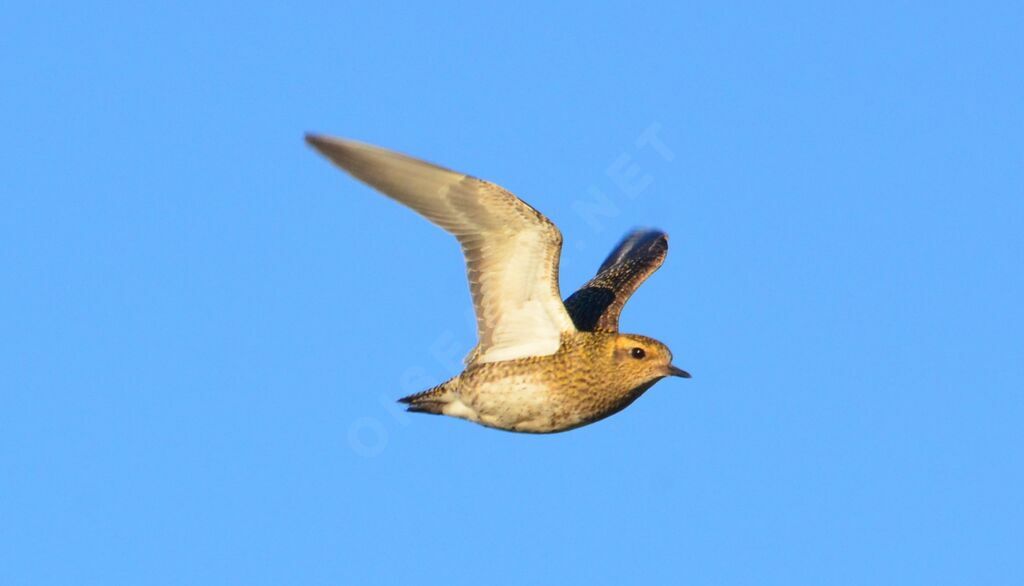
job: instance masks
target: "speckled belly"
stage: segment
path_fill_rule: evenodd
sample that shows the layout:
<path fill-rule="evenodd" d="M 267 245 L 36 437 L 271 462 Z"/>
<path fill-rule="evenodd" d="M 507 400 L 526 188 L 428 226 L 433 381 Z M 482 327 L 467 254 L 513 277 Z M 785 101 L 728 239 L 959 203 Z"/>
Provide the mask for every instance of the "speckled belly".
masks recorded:
<path fill-rule="evenodd" d="M 491 427 L 522 432 L 545 433 L 560 431 L 576 424 L 575 408 L 559 400 L 559 394 L 546 383 L 525 377 L 483 382 L 470 389 L 463 389 L 460 393 L 460 399 L 467 413 L 457 415 Z"/>

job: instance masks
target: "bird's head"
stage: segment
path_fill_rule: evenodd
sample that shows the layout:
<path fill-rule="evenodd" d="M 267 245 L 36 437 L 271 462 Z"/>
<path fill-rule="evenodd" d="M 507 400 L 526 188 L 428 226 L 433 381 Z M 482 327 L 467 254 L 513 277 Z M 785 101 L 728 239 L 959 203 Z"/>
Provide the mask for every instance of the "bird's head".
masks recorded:
<path fill-rule="evenodd" d="M 665 377 L 674 376 L 690 378 L 690 374 L 672 364 L 672 354 L 668 347 L 658 341 L 648 337 L 630 334 L 620 334 L 616 336 L 613 351 L 616 364 L 620 372 L 626 373 L 628 377 L 641 383 L 653 382 Z"/>

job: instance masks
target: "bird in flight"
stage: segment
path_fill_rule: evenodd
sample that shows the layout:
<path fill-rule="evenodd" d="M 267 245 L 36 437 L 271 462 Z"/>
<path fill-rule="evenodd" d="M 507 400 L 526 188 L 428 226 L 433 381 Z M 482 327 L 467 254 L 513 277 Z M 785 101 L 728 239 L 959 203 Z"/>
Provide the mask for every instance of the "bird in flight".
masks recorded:
<path fill-rule="evenodd" d="M 667 234 L 654 230 L 637 230 L 627 235 L 604 261 L 595 277 L 563 302 L 559 293 L 558 274 L 562 237 L 557 227 L 538 211 L 498 185 L 389 150 L 350 140 L 307 134 L 307 142 L 340 168 L 387 196 L 408 207 L 455 236 L 464 252 L 477 325 L 478 344 L 467 357 L 463 372 L 433 388 L 400 399 L 409 411 L 452 416 L 502 430 L 529 433 L 557 433 L 589 424 L 623 410 L 663 377 L 691 377 L 688 373 L 672 364 L 672 354 L 664 344 L 649 337 L 618 332 L 619 315 L 626 301 L 663 262 L 668 250 Z"/>

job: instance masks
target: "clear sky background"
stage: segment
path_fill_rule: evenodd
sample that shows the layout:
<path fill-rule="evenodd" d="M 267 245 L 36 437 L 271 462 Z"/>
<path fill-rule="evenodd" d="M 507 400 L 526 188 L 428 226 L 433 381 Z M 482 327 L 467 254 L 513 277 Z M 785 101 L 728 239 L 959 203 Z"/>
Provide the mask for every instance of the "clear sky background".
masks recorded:
<path fill-rule="evenodd" d="M 374 3 L 52 3 L 15 2 L 0 19 L 0 167 L 0 583 L 7 584 L 835 584 L 1020 584 L 1024 570 L 1022 438 L 1024 374 L 1024 12 L 1019 3 L 881 3 L 841 8 L 790 2 L 764 7 L 714 2 L 658 5 L 516 3 L 502 8 Z M 666 379 L 619 416 L 563 435 L 529 436 L 493 431 L 454 419 L 404 414 L 392 401 L 453 375 L 474 341 L 464 267 L 453 238 L 340 173 L 303 144 L 305 131 L 331 133 L 384 145 L 498 182 L 547 214 L 565 234 L 561 285 L 566 296 L 589 277 L 622 234 L 636 226 L 658 226 L 672 236 L 667 263 L 626 306 L 622 328 L 664 340 L 693 380 Z M 640 139 L 653 131 L 662 148 Z"/>

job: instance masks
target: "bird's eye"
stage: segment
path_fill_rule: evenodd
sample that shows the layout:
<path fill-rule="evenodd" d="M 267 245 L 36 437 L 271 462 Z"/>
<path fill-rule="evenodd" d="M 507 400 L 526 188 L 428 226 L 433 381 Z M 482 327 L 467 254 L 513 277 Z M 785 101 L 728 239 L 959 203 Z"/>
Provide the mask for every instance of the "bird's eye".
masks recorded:
<path fill-rule="evenodd" d="M 631 351 L 631 356 L 635 359 L 643 359 L 646 354 L 643 348 L 638 347 L 634 347 Z"/>

